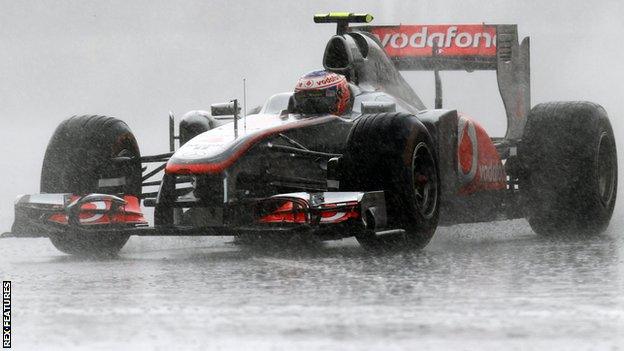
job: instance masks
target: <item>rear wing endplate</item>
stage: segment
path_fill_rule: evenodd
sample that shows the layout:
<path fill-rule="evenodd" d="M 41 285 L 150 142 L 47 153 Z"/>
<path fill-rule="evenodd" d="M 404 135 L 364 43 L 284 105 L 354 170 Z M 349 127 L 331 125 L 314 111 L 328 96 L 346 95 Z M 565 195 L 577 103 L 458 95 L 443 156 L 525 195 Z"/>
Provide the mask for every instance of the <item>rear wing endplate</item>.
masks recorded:
<path fill-rule="evenodd" d="M 427 71 L 458 70 L 472 71 L 477 70 L 496 70 L 500 93 L 505 107 L 508 122 L 506 139 L 518 139 L 522 137 L 527 116 L 531 106 L 530 95 L 530 62 L 529 37 L 524 38 L 519 44 L 516 25 L 461 24 L 459 25 L 409 25 L 387 26 L 362 26 L 350 27 L 349 31 L 361 31 L 370 33 L 377 38 L 381 46 L 398 70 Z"/>

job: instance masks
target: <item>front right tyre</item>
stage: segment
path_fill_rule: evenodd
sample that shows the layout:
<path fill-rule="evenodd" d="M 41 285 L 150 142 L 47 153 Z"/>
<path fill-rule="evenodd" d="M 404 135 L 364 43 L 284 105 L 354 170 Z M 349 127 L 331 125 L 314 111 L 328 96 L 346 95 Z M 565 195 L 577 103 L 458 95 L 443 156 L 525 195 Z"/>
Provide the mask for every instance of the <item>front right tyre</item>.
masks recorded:
<path fill-rule="evenodd" d="M 440 182 L 435 144 L 429 131 L 417 117 L 404 113 L 381 113 L 361 116 L 352 126 L 340 168 L 342 175 L 340 190 L 357 191 L 384 191 L 388 223 L 384 234 L 370 230 L 355 234 L 356 238 L 363 247 L 372 251 L 414 250 L 424 247 L 431 239 L 437 227 L 439 215 L 439 206 Z M 391 234 L 387 231 L 394 231 L 402 234 Z"/>
<path fill-rule="evenodd" d="M 40 189 L 41 193 L 69 193 L 77 195 L 86 195 L 93 193 L 123 194 L 141 196 L 141 173 L 140 152 L 135 138 L 126 123 L 115 118 L 103 116 L 74 116 L 62 122 L 57 128 L 48 144 L 43 161 Z M 86 256 L 111 256 L 117 254 L 130 237 L 126 235 L 109 235 L 103 233 L 84 235 L 68 229 L 65 233 L 50 236 L 51 243 L 59 250 L 67 254 Z M 113 179 L 123 179 L 120 186 L 104 189 L 99 186 L 99 180 L 104 178 Z M 124 157 L 131 160 L 119 166 L 110 161 L 115 157 Z"/>

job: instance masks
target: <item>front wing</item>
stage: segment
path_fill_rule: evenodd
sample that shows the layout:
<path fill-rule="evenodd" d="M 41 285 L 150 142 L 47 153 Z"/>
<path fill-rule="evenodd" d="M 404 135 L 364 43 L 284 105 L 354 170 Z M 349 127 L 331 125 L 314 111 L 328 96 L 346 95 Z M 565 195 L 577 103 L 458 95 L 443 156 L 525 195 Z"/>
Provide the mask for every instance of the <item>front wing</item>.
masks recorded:
<path fill-rule="evenodd" d="M 45 194 L 23 195 L 15 201 L 15 220 L 11 232 L 5 233 L 0 237 L 49 237 L 71 231 L 86 235 L 101 234 L 114 235 L 165 236 L 185 236 L 242 235 L 249 233 L 271 233 L 306 232 L 327 239 L 351 236 L 362 230 L 382 230 L 386 225 L 386 207 L 383 190 L 374 192 L 339 192 L 297 193 L 281 194 L 266 198 L 249 200 L 242 203 L 233 203 L 224 205 L 224 211 L 239 213 L 243 210 L 247 212 L 244 221 L 233 221 L 209 225 L 195 225 L 181 224 L 149 226 L 141 211 L 140 200 L 134 196 L 117 196 L 105 194 L 91 194 L 84 196 L 68 194 Z"/>

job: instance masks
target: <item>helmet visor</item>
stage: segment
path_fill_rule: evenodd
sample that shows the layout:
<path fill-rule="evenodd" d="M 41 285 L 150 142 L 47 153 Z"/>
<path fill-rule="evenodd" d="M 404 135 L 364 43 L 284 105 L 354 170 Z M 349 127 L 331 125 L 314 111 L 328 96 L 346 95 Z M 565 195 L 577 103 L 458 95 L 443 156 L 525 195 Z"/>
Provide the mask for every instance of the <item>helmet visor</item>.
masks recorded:
<path fill-rule="evenodd" d="M 294 92 L 294 97 L 296 104 L 296 108 L 299 113 L 310 114 L 332 113 L 336 110 L 337 96 L 335 87 L 327 89 L 311 90 L 303 90 Z"/>

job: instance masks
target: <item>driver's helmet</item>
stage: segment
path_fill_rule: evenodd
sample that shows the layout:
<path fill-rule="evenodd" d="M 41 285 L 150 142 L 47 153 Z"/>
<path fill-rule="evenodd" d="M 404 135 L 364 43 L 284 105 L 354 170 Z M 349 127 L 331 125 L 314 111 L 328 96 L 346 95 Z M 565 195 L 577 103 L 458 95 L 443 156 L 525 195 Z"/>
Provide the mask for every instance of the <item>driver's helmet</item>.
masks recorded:
<path fill-rule="evenodd" d="M 348 83 L 345 76 L 323 70 L 318 70 L 306 74 L 299 79 L 295 87 L 294 96 L 295 107 L 297 111 L 303 114 L 325 114 L 329 113 L 340 116 L 347 112 L 350 108 L 351 102 L 351 95 Z"/>

